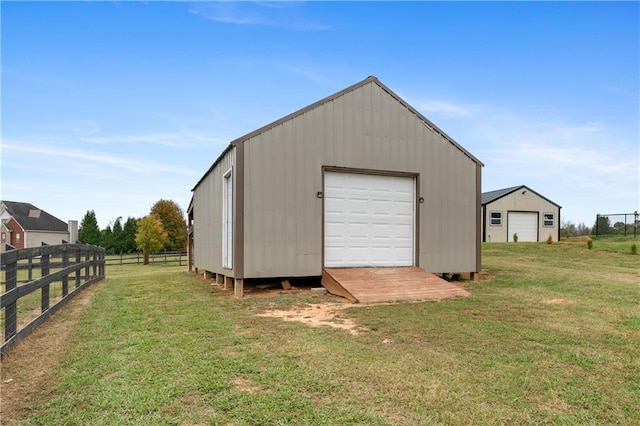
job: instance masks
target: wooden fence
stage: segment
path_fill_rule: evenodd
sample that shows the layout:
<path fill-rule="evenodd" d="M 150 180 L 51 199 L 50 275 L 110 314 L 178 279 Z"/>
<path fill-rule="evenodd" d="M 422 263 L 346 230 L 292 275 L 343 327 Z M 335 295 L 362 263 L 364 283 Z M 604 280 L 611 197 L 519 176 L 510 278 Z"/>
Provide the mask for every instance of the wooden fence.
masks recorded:
<path fill-rule="evenodd" d="M 179 265 L 177 266 L 187 265 L 187 251 L 165 251 L 155 253 L 150 253 L 149 258 L 149 264 L 158 263 L 168 265 Z M 143 254 L 139 252 L 134 253 L 111 255 L 106 256 L 105 264 L 108 266 L 125 265 L 143 265 Z"/>
<path fill-rule="evenodd" d="M 2 279 L 0 285 L 2 292 L 0 299 L 0 317 L 3 333 L 0 354 L 4 355 L 7 350 L 30 333 L 83 288 L 105 278 L 105 250 L 96 246 L 77 244 L 56 245 L 12 250 L 2 253 L 1 262 Z M 41 292 L 38 299 L 36 292 Z"/>

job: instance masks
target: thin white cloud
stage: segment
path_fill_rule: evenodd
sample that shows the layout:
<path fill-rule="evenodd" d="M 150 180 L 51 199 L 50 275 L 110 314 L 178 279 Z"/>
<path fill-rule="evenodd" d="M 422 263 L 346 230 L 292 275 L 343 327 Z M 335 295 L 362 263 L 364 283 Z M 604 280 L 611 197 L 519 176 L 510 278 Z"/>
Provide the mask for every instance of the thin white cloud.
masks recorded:
<path fill-rule="evenodd" d="M 411 103 L 486 164 L 483 171 L 483 190 L 487 191 L 522 184 L 526 184 L 563 206 L 564 216 L 574 221 L 583 221 L 589 224 L 596 213 L 604 213 L 610 210 L 631 211 L 640 208 L 639 146 L 633 129 L 621 128 L 604 121 L 577 121 L 564 117 L 550 117 L 532 113 L 521 113 L 497 105 L 475 105 L 437 100 L 426 101 L 414 100 Z"/>
<path fill-rule="evenodd" d="M 87 135 L 92 135 L 101 132 L 101 124 L 94 120 L 79 120 L 74 122 L 65 124 L 66 126 L 72 134 Z"/>
<path fill-rule="evenodd" d="M 295 76 L 298 76 L 315 83 L 325 84 L 333 81 L 333 77 L 326 72 L 322 72 L 320 68 L 314 68 L 309 66 L 285 64 L 278 67 L 286 72 Z"/>
<path fill-rule="evenodd" d="M 472 114 L 472 110 L 468 107 L 450 102 L 438 101 L 431 101 L 427 102 L 419 102 L 413 105 L 427 116 L 438 115 L 449 117 L 465 117 Z"/>
<path fill-rule="evenodd" d="M 194 134 L 182 133 L 168 132 L 166 133 L 157 133 L 103 136 L 92 136 L 80 137 L 79 140 L 84 142 L 103 145 L 116 143 L 131 144 L 143 143 L 146 144 L 153 144 L 177 148 L 187 148 L 209 143 L 222 144 L 227 143 L 223 139 Z"/>
<path fill-rule="evenodd" d="M 212 21 L 240 25 L 251 25 L 279 27 L 297 31 L 322 31 L 330 29 L 330 25 L 322 24 L 312 21 L 306 17 L 302 11 L 303 2 L 234 2 L 223 1 L 219 2 L 197 2 L 192 4 L 187 13 L 201 16 L 205 19 Z"/>
<path fill-rule="evenodd" d="M 151 175 L 161 173 L 167 173 L 183 175 L 193 175 L 193 171 L 188 169 L 173 166 L 152 161 L 145 161 L 116 155 L 106 152 L 80 150 L 78 149 L 68 149 L 37 145 L 27 142 L 9 141 L 3 143 L 2 148 L 4 152 L 20 152 L 27 153 L 49 157 L 63 158 L 80 161 L 95 165 L 106 166 L 114 170 L 123 170 L 140 175 Z"/>

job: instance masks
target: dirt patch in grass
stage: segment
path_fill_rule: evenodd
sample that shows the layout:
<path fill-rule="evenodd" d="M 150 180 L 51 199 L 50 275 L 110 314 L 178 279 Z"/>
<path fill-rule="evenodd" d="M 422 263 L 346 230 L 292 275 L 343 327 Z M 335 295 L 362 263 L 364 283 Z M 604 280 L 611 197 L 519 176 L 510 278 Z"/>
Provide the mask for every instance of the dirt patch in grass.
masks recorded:
<path fill-rule="evenodd" d="M 318 293 L 312 295 L 324 298 L 329 297 L 336 302 L 325 302 L 284 310 L 271 310 L 254 315 L 260 317 L 278 318 L 284 321 L 295 322 L 300 322 L 311 327 L 317 327 L 326 326 L 347 331 L 354 336 L 370 330 L 359 326 L 352 320 L 343 316 L 343 311 L 349 308 L 356 308 L 365 306 L 360 304 L 344 303 L 344 298 L 325 293 Z M 277 283 L 273 283 L 269 286 L 255 285 L 244 286 L 244 298 L 259 297 L 276 297 L 283 295 L 310 293 L 310 287 L 303 287 L 299 288 L 294 286 L 286 291 Z M 222 286 L 201 277 L 201 281 L 215 287 L 218 294 L 229 297 L 233 297 L 233 290 L 224 290 Z M 479 273 L 479 282 L 487 283 L 496 278 L 496 274 L 492 271 L 484 269 Z M 396 304 L 396 302 L 368 304 L 366 306 Z M 474 284 L 471 280 L 466 284 Z"/>
<path fill-rule="evenodd" d="M 270 390 L 261 386 L 257 384 L 253 381 L 244 377 L 236 377 L 233 381 L 234 386 L 238 389 L 242 391 L 246 392 L 250 394 L 261 393 L 270 393 Z"/>
<path fill-rule="evenodd" d="M 61 309 L 23 340 L 10 350 L 1 362 L 0 401 L 0 416 L 3 424 L 17 424 L 19 418 L 23 418 L 27 415 L 29 406 L 37 403 L 37 397 L 36 392 L 47 388 L 47 384 L 57 380 L 56 368 L 60 365 L 67 348 L 69 338 L 80 318 L 84 307 L 90 302 L 96 291 L 98 283 L 82 290 Z"/>
<path fill-rule="evenodd" d="M 575 301 L 570 300 L 561 298 L 556 298 L 554 299 L 548 299 L 543 301 L 544 304 L 560 306 L 563 305 L 571 305 L 575 304 Z"/>
<path fill-rule="evenodd" d="M 366 328 L 360 327 L 351 319 L 342 317 L 342 313 L 345 309 L 358 306 L 359 305 L 330 303 L 321 303 L 319 304 L 309 305 L 288 310 L 273 310 L 254 315 L 256 316 L 263 317 L 279 318 L 285 321 L 301 322 L 311 327 L 327 326 L 348 331 L 352 336 L 368 330 Z"/>
<path fill-rule="evenodd" d="M 561 239 L 561 242 L 586 242 L 592 240 L 590 236 L 579 236 L 577 237 L 565 237 Z"/>
<path fill-rule="evenodd" d="M 488 282 L 493 280 L 498 276 L 493 271 L 486 269 L 481 269 L 480 274 L 479 272 L 479 277 L 478 281 L 483 282 Z"/>

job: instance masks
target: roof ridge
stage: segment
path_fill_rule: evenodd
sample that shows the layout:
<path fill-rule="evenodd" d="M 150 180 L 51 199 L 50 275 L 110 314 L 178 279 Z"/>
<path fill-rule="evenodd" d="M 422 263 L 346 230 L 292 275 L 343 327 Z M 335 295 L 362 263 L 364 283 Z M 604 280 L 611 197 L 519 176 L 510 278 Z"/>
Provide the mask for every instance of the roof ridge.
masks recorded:
<path fill-rule="evenodd" d="M 371 75 L 366 78 L 343 89 L 282 117 L 246 134 L 231 141 L 197 182 L 191 190 L 195 190 L 221 160 L 231 148 L 250 139 L 283 123 L 299 116 L 337 98 L 362 87 L 370 83 L 374 83 L 411 112 L 426 126 L 441 136 L 458 149 L 465 155 L 481 166 L 485 166 L 483 163 L 428 119 L 392 90 L 384 84 L 374 75 Z"/>
<path fill-rule="evenodd" d="M 26 231 L 49 231 L 64 232 L 68 231 L 68 224 L 45 210 L 37 207 L 31 203 L 25 202 L 18 202 L 2 200 L 2 203 L 11 217 Z M 39 217 L 34 217 L 29 213 L 35 210 L 40 211 Z"/>

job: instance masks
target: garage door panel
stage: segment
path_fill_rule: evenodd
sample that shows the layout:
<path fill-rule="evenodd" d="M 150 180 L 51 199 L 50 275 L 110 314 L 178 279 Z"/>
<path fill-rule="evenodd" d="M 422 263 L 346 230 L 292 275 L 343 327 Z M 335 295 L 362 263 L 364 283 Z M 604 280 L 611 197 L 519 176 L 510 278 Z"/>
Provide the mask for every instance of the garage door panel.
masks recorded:
<path fill-rule="evenodd" d="M 331 267 L 350 266 L 413 266 L 414 244 L 414 178 L 329 172 L 325 175 L 325 266 Z"/>
<path fill-rule="evenodd" d="M 538 214 L 535 212 L 508 212 L 507 222 L 508 220 L 508 240 L 513 242 L 513 235 L 517 233 L 519 242 L 534 242 L 538 241 Z"/>

